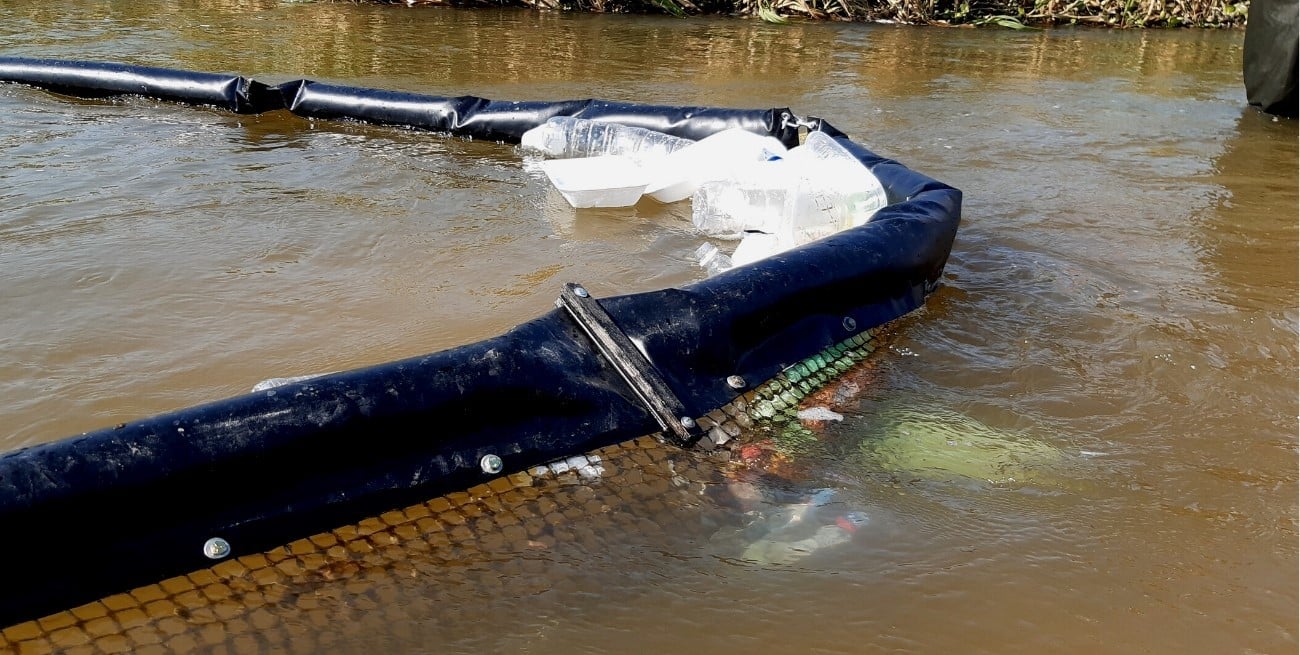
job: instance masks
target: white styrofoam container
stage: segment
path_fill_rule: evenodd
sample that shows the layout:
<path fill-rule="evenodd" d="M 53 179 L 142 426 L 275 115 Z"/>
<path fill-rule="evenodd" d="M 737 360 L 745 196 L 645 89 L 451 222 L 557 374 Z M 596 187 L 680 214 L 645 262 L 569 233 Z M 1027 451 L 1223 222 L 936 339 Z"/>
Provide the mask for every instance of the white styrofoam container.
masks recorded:
<path fill-rule="evenodd" d="M 541 167 L 552 183 L 570 205 L 576 208 L 601 207 L 624 207 L 636 204 L 649 181 L 647 173 L 630 158 L 623 156 L 597 156 L 599 157 L 548 160 L 541 163 Z"/>
<path fill-rule="evenodd" d="M 772 137 L 755 134 L 740 128 L 732 128 L 711 135 L 670 154 L 649 167 L 651 179 L 644 193 L 663 203 L 672 203 L 691 197 L 702 183 L 725 178 L 736 168 L 755 161 L 763 161 L 784 155 L 787 150 L 780 141 Z"/>

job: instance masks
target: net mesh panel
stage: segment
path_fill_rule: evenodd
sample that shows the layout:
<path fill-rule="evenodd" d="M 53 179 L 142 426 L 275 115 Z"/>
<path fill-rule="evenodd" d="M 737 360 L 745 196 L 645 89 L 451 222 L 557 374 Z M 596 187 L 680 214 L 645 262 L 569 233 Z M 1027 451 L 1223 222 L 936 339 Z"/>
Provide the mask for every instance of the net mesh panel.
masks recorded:
<path fill-rule="evenodd" d="M 408 636 L 413 623 L 434 616 L 453 623 L 459 599 L 495 594 L 522 596 L 544 592 L 558 581 L 545 573 L 555 561 L 605 552 L 616 542 L 640 543 L 671 525 L 681 539 L 707 538 L 706 528 L 732 520 L 724 506 L 699 501 L 706 488 L 725 482 L 730 450 L 682 450 L 647 436 L 528 470 L 505 475 L 479 485 L 298 540 L 262 553 L 245 556 L 0 630 L 0 649 L 22 654 L 178 653 L 317 653 L 351 640 L 376 635 Z M 876 329 L 853 337 L 799 363 L 735 401 L 697 420 L 713 439 L 739 446 L 756 427 L 790 422 L 801 399 L 858 366 L 867 365 L 882 332 Z M 465 616 L 464 622 L 483 621 L 482 616 Z"/>

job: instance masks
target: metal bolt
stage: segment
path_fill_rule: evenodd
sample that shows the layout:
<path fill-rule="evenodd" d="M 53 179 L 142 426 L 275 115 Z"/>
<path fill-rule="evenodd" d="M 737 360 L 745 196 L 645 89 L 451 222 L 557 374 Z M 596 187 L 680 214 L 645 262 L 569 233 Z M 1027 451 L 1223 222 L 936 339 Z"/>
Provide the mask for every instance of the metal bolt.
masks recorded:
<path fill-rule="evenodd" d="M 203 544 L 203 554 L 210 559 L 216 560 L 226 558 L 231 552 L 231 546 L 227 541 L 219 537 L 212 537 Z"/>
<path fill-rule="evenodd" d="M 588 291 L 584 287 L 578 286 L 573 289 L 574 294 L 579 297 L 584 298 L 590 297 Z"/>
<path fill-rule="evenodd" d="M 842 323 L 843 328 L 847 331 L 851 332 L 856 330 L 857 325 L 855 320 L 851 317 L 844 317 Z"/>
<path fill-rule="evenodd" d="M 696 426 L 696 422 L 692 418 L 688 416 L 684 416 L 679 419 L 680 424 L 684 427 L 688 429 L 692 429 Z"/>
<path fill-rule="evenodd" d="M 731 375 L 726 378 L 727 385 L 736 390 L 745 388 L 747 382 L 740 375 Z"/>
<path fill-rule="evenodd" d="M 503 469 L 503 462 L 501 458 L 494 454 L 483 455 L 480 461 L 480 466 L 484 473 L 495 474 L 500 473 Z"/>

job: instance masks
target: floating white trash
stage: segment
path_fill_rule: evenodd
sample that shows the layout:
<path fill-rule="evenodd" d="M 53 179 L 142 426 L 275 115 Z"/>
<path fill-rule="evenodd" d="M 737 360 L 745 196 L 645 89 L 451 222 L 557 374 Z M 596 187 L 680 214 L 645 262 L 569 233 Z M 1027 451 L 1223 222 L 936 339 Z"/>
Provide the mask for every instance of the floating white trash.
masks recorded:
<path fill-rule="evenodd" d="M 759 232 L 746 232 L 732 256 L 732 262 L 733 266 L 745 265 L 765 258 L 783 251 L 789 247 L 782 243 L 778 235 Z"/>
<path fill-rule="evenodd" d="M 665 204 L 690 198 L 702 183 L 727 177 L 736 169 L 756 161 L 764 161 L 783 156 L 787 150 L 780 141 L 769 136 L 764 136 L 739 128 L 731 128 L 714 134 L 675 151 L 647 166 L 651 171 L 651 180 L 645 193 Z"/>
<path fill-rule="evenodd" d="M 638 201 L 649 181 L 647 173 L 629 157 L 612 155 L 584 158 L 548 160 L 541 163 L 541 168 L 570 205 L 576 208 L 632 206 Z"/>

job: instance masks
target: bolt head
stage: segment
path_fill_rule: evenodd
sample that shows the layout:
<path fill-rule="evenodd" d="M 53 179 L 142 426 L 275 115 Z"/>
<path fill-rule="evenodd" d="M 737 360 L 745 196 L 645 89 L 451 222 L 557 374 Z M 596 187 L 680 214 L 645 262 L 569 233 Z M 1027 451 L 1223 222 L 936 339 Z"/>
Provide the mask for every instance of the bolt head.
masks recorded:
<path fill-rule="evenodd" d="M 842 323 L 844 329 L 851 332 L 856 330 L 857 326 L 856 320 L 851 317 L 844 317 Z"/>
<path fill-rule="evenodd" d="M 684 416 L 679 419 L 680 424 L 684 427 L 688 429 L 692 429 L 696 426 L 696 422 L 692 418 L 688 416 Z"/>
<path fill-rule="evenodd" d="M 576 296 L 580 297 L 585 298 L 589 297 L 589 293 L 584 287 L 576 286 L 573 291 Z"/>
<path fill-rule="evenodd" d="M 726 381 L 729 387 L 738 390 L 746 387 L 746 381 L 740 375 L 732 375 L 727 377 Z"/>
<path fill-rule="evenodd" d="M 203 554 L 210 559 L 217 560 L 227 557 L 231 552 L 231 546 L 227 541 L 219 537 L 214 537 L 207 540 L 203 545 Z"/>
<path fill-rule="evenodd" d="M 495 474 L 500 473 L 503 469 L 503 462 L 501 458 L 494 454 L 483 455 L 480 461 L 480 466 L 484 473 Z"/>

